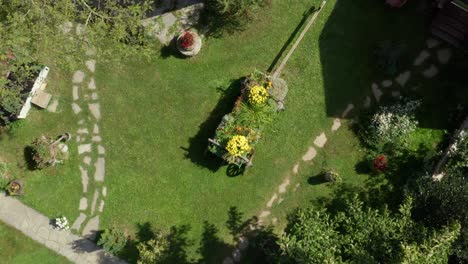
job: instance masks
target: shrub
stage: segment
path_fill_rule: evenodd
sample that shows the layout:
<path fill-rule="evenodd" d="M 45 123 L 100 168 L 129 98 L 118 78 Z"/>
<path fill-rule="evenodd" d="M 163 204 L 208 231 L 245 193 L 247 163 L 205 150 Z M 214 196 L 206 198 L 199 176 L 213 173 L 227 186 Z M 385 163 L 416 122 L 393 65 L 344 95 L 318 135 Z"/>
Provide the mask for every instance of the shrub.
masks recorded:
<path fill-rule="evenodd" d="M 155 238 L 145 242 L 141 242 L 137 244 L 137 249 L 139 253 L 139 258 L 137 262 L 139 264 L 152 264 L 160 262 L 164 258 L 165 253 L 168 249 L 169 244 L 167 238 L 163 236 L 159 235 Z"/>
<path fill-rule="evenodd" d="M 61 162 L 67 158 L 67 154 L 60 149 L 59 144 L 52 144 L 53 140 L 49 137 L 41 136 L 33 141 L 31 145 L 31 154 L 34 165 L 37 169 L 42 169 L 46 167 L 55 165 L 57 163 Z"/>
<path fill-rule="evenodd" d="M 407 100 L 391 106 L 383 106 L 372 116 L 362 132 L 364 140 L 369 147 L 379 150 L 383 149 L 388 144 L 394 145 L 405 143 L 404 140 L 407 135 L 416 129 L 418 123 L 415 117 L 415 111 L 420 105 L 420 101 L 411 101 Z"/>
<path fill-rule="evenodd" d="M 113 227 L 114 228 L 105 229 L 103 233 L 102 233 L 98 242 L 97 241 L 97 245 L 101 246 L 104 250 L 112 254 L 116 254 L 120 252 L 126 245 L 127 241 L 127 237 L 123 231 L 117 228 Z"/>

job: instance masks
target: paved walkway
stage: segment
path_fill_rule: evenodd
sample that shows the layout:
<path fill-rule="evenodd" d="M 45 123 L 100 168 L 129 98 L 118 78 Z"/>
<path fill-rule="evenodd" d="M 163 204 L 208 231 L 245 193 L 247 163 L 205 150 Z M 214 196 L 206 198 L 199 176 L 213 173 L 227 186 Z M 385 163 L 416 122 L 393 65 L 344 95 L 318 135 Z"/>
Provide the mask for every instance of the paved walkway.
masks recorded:
<path fill-rule="evenodd" d="M 16 228 L 32 239 L 42 244 L 71 261 L 79 264 L 84 263 L 88 264 L 105 263 L 120 263 L 124 264 L 125 262 L 113 256 L 106 253 L 89 240 L 73 234 L 68 230 L 57 230 L 50 224 L 50 220 L 45 216 L 30 208 L 23 204 L 18 200 L 7 196 L 3 193 L 0 193 L 0 220 Z"/>

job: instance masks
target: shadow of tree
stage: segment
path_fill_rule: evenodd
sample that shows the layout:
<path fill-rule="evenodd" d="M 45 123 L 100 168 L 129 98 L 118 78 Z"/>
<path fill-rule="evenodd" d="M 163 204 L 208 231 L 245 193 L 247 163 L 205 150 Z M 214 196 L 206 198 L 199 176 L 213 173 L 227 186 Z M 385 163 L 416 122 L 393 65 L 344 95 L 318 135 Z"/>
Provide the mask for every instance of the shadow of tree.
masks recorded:
<path fill-rule="evenodd" d="M 219 230 L 215 225 L 205 221 L 203 227 L 203 231 L 199 249 L 198 251 L 201 255 L 201 259 L 196 263 L 222 263 L 221 257 L 225 254 L 213 254 L 213 252 L 229 252 L 232 248 L 232 247 L 219 238 L 218 234 Z"/>
<path fill-rule="evenodd" d="M 72 248 L 75 252 L 80 253 L 90 253 L 96 251 L 101 249 L 96 245 L 96 244 L 89 240 L 85 238 L 78 240 L 72 242 Z"/>
<path fill-rule="evenodd" d="M 199 130 L 195 136 L 189 139 L 189 148 L 180 147 L 186 151 L 185 157 L 200 166 L 207 168 L 212 171 L 216 171 L 224 164 L 223 160 L 213 155 L 207 151 L 208 142 L 207 140 L 215 134 L 215 130 L 221 121 L 223 116 L 231 112 L 236 99 L 240 94 L 240 89 L 242 78 L 231 81 L 231 85 L 225 89 L 219 88 L 218 89 L 221 93 L 221 98 L 205 122 L 199 126 Z"/>

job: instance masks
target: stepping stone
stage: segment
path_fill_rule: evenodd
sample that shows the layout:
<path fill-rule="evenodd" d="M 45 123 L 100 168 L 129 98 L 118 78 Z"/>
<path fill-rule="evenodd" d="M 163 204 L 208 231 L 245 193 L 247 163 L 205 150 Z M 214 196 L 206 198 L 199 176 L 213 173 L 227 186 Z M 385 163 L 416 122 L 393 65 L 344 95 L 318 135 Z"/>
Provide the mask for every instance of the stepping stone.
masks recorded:
<path fill-rule="evenodd" d="M 99 193 L 96 189 L 93 196 L 93 200 L 91 206 L 91 215 L 93 215 L 95 211 L 98 197 L 99 197 Z"/>
<path fill-rule="evenodd" d="M 78 83 L 82 83 L 84 79 L 85 75 L 82 71 L 79 70 L 75 72 L 73 76 L 73 83 L 78 84 Z"/>
<path fill-rule="evenodd" d="M 84 120 L 81 120 L 76 123 L 79 125 L 83 125 L 84 124 Z"/>
<path fill-rule="evenodd" d="M 347 117 L 349 113 L 354 107 L 354 105 L 350 103 L 351 104 L 348 104 L 346 109 L 344 111 L 341 116 L 341 118 L 344 118 L 342 119 L 346 118 L 346 115 Z"/>
<path fill-rule="evenodd" d="M 77 143 L 81 142 L 81 138 L 78 134 L 78 136 L 76 136 L 76 141 Z"/>
<path fill-rule="evenodd" d="M 281 204 L 284 200 L 284 198 L 280 197 L 278 201 L 278 205 Z"/>
<path fill-rule="evenodd" d="M 83 159 L 83 163 L 87 164 L 85 165 L 90 165 L 91 161 L 91 157 L 87 156 L 86 155 Z"/>
<path fill-rule="evenodd" d="M 88 89 L 92 90 L 96 89 L 96 86 L 94 78 L 91 78 L 90 82 L 88 84 Z"/>
<path fill-rule="evenodd" d="M 79 206 L 79 210 L 83 211 L 87 209 L 88 206 L 87 199 L 86 197 L 82 197 L 80 200 Z"/>
<path fill-rule="evenodd" d="M 382 92 L 375 83 L 373 84 L 372 85 L 372 92 L 377 102 L 379 102 L 381 97 L 383 94 Z"/>
<path fill-rule="evenodd" d="M 78 148 L 78 154 L 82 154 L 86 152 L 91 152 L 91 144 L 81 144 L 83 145 L 79 145 Z"/>
<path fill-rule="evenodd" d="M 300 184 L 301 183 L 297 183 L 293 190 L 294 193 L 298 188 L 299 188 Z"/>
<path fill-rule="evenodd" d="M 87 193 L 87 189 L 89 181 L 88 172 L 87 170 L 80 166 L 79 167 L 81 174 L 81 179 L 83 187 L 83 193 Z"/>
<path fill-rule="evenodd" d="M 88 104 L 89 109 L 94 117 L 95 117 L 96 120 L 98 120 L 101 118 L 100 109 L 100 105 L 98 103 L 94 103 L 92 104 Z"/>
<path fill-rule="evenodd" d="M 423 71 L 422 74 L 425 78 L 431 78 L 435 77 L 438 73 L 439 72 L 436 66 L 435 65 L 431 64 L 429 68 Z"/>
<path fill-rule="evenodd" d="M 53 99 L 55 100 L 48 106 L 47 110 L 50 112 L 51 112 L 55 113 L 57 110 L 57 109 L 59 102 L 57 99 Z"/>
<path fill-rule="evenodd" d="M 85 62 L 85 64 L 89 71 L 93 73 L 95 72 L 95 67 L 96 61 L 94 60 L 89 60 Z"/>
<path fill-rule="evenodd" d="M 278 197 L 276 193 L 275 193 L 268 202 L 267 205 L 268 208 L 271 208 L 274 202 L 277 198 Z"/>
<path fill-rule="evenodd" d="M 80 36 L 84 34 L 86 32 L 86 28 L 85 26 L 81 24 L 77 24 L 76 27 L 76 35 Z"/>
<path fill-rule="evenodd" d="M 327 141 L 327 137 L 326 137 L 325 133 L 322 132 L 314 141 L 314 143 L 317 147 L 321 148 L 325 145 Z"/>
<path fill-rule="evenodd" d="M 248 247 L 249 243 L 249 242 L 248 238 L 244 237 L 239 237 L 238 241 L 238 245 L 239 249 L 243 251 L 244 250 Z"/>
<path fill-rule="evenodd" d="M 264 218 L 270 215 L 272 213 L 269 211 L 262 211 L 259 216 L 259 218 Z"/>
<path fill-rule="evenodd" d="M 240 262 L 241 258 L 241 254 L 240 250 L 236 248 L 233 252 L 232 255 L 235 262 Z"/>
<path fill-rule="evenodd" d="M 335 132 L 336 131 L 341 127 L 341 123 L 340 119 L 336 118 L 335 120 L 334 118 L 333 124 L 331 130 L 331 131 Z"/>
<path fill-rule="evenodd" d="M 73 85 L 73 89 L 72 92 L 73 96 L 73 100 L 75 100 L 75 101 L 79 99 L 79 95 L 78 91 L 79 87 L 75 85 Z"/>
<path fill-rule="evenodd" d="M 95 134 L 99 134 L 99 128 L 97 124 L 94 124 L 93 133 Z"/>
<path fill-rule="evenodd" d="M 433 38 L 429 38 L 426 40 L 426 44 L 429 49 L 433 48 L 439 45 L 440 43 L 439 41 Z"/>
<path fill-rule="evenodd" d="M 96 54 L 96 50 L 93 46 L 92 48 L 88 48 L 85 53 L 87 56 L 94 56 Z"/>
<path fill-rule="evenodd" d="M 107 194 L 107 188 L 105 185 L 102 190 L 102 194 L 105 198 Z"/>
<path fill-rule="evenodd" d="M 227 257 L 223 260 L 222 264 L 234 264 L 234 262 L 232 258 L 231 257 Z"/>
<path fill-rule="evenodd" d="M 272 219 L 272 224 L 275 225 L 276 225 L 278 221 L 278 217 L 277 219 L 276 217 Z"/>
<path fill-rule="evenodd" d="M 91 96 L 92 100 L 97 100 L 98 98 L 98 97 L 97 93 L 92 93 L 92 94 Z"/>
<path fill-rule="evenodd" d="M 95 217 L 90 219 L 84 228 L 82 233 L 84 237 L 90 240 L 94 241 L 99 228 L 99 216 L 95 216 Z"/>
<path fill-rule="evenodd" d="M 290 180 L 288 176 L 284 181 L 279 187 L 279 189 L 278 187 L 279 193 L 285 193 L 286 191 L 287 186 L 290 184 Z"/>
<path fill-rule="evenodd" d="M 73 103 L 71 104 L 73 112 L 76 114 L 80 113 L 82 111 L 79 105 L 75 103 Z"/>
<path fill-rule="evenodd" d="M 89 132 L 87 128 L 81 128 L 77 130 L 77 133 L 80 134 L 89 134 Z"/>
<path fill-rule="evenodd" d="M 102 213 L 104 208 L 105 202 L 102 200 L 101 200 L 99 208 L 99 212 Z"/>
<path fill-rule="evenodd" d="M 393 83 L 391 80 L 385 80 L 383 81 L 382 82 L 382 86 L 386 88 L 391 87 Z"/>
<path fill-rule="evenodd" d="M 437 51 L 437 55 L 438 61 L 442 64 L 447 64 L 451 57 L 451 50 L 449 48 L 445 48 Z"/>
<path fill-rule="evenodd" d="M 97 161 L 95 164 L 95 173 L 94 178 L 96 182 L 102 182 L 104 181 L 105 171 L 105 159 L 101 157 L 100 156 L 97 160 Z"/>
<path fill-rule="evenodd" d="M 392 97 L 397 98 L 399 98 L 401 95 L 399 91 L 392 91 Z"/>
<path fill-rule="evenodd" d="M 99 145 L 98 148 L 98 154 L 103 155 L 105 154 L 105 148 L 103 146 Z"/>
<path fill-rule="evenodd" d="M 316 148 L 310 147 L 309 147 L 308 151 L 306 153 L 302 158 L 303 161 L 310 161 L 315 158 L 315 157 L 317 153 L 315 149 Z"/>
<path fill-rule="evenodd" d="M 298 173 L 299 167 L 299 163 L 296 163 L 293 168 L 293 173 L 296 174 Z"/>
<path fill-rule="evenodd" d="M 61 30 L 63 34 L 67 34 L 70 33 L 70 32 L 73 27 L 73 23 L 69 21 L 65 22 L 58 27 L 61 29 Z"/>
<path fill-rule="evenodd" d="M 414 66 L 420 66 L 426 59 L 430 57 L 430 53 L 426 50 L 423 50 L 418 56 L 414 61 Z"/>
<path fill-rule="evenodd" d="M 71 228 L 72 229 L 79 230 L 82 224 L 86 219 L 86 215 L 82 213 L 80 213 L 79 217 L 76 219 Z"/>
<path fill-rule="evenodd" d="M 99 136 L 93 136 L 92 139 L 93 142 L 99 142 L 103 139 Z"/>
<path fill-rule="evenodd" d="M 411 73 L 410 71 L 406 71 L 402 73 L 395 78 L 395 80 L 400 86 L 404 87 L 407 82 L 409 79 L 411 75 Z"/>
<path fill-rule="evenodd" d="M 368 96 L 367 95 L 363 103 L 363 107 L 365 108 L 369 108 L 371 104 L 371 98 Z"/>

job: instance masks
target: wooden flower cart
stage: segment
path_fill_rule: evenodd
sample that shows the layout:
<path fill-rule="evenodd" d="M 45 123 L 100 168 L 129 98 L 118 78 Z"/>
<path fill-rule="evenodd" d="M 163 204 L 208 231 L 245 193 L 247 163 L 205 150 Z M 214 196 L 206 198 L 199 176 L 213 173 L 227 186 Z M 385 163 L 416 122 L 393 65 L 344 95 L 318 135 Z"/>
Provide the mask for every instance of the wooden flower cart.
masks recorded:
<path fill-rule="evenodd" d="M 263 111 L 272 119 L 274 113 L 279 111 L 284 110 L 284 101 L 286 97 L 288 89 L 285 81 L 279 78 L 274 78 L 260 71 L 256 71 L 245 79 L 241 84 L 241 91 L 240 95 L 235 102 L 232 112 L 225 115 L 217 127 L 213 138 L 208 138 L 208 151 L 221 158 L 229 164 L 237 165 L 239 168 L 244 167 L 245 169 L 253 165 L 253 160 L 255 156 L 255 151 L 254 146 L 261 137 L 261 134 L 266 123 L 261 120 L 251 120 L 250 122 L 240 121 L 248 119 L 247 115 L 256 111 Z M 227 149 L 227 141 L 237 135 L 241 135 L 249 140 L 250 150 L 240 155 L 232 155 Z M 252 104 L 250 96 L 252 88 L 263 89 L 258 87 L 264 87 L 268 93 L 264 102 L 260 106 Z"/>

